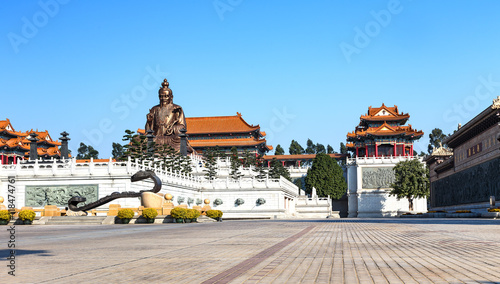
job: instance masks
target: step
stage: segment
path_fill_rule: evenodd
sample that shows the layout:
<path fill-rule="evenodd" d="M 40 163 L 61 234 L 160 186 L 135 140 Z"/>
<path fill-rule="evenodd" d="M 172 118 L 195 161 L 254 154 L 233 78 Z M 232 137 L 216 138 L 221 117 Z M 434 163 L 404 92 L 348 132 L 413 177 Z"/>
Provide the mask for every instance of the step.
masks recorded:
<path fill-rule="evenodd" d="M 94 224 L 102 224 L 102 223 L 106 218 L 107 217 L 83 216 L 55 216 L 47 220 L 46 224 L 49 225 L 72 225 L 70 224 L 76 225 L 83 224 L 87 225 Z"/>

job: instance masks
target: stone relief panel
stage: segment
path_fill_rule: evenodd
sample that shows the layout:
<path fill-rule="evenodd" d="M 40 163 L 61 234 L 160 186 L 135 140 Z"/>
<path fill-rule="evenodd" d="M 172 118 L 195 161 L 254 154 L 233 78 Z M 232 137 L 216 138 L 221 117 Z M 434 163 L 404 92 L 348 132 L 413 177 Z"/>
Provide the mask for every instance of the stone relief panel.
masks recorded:
<path fill-rule="evenodd" d="M 395 176 L 392 168 L 385 167 L 381 168 L 371 167 L 362 168 L 362 189 L 373 189 L 390 188 L 395 179 Z"/>
<path fill-rule="evenodd" d="M 78 196 L 86 197 L 87 199 L 84 205 L 98 200 L 98 185 L 63 185 L 59 186 L 25 186 L 25 206 L 32 207 L 42 207 L 46 205 L 56 205 L 60 207 L 64 207 L 67 206 L 68 201 L 71 197 Z"/>
<path fill-rule="evenodd" d="M 488 202 L 490 196 L 495 196 L 496 201 L 500 199 L 500 158 L 496 158 L 441 179 L 431 183 L 431 207 L 435 207 L 475 203 L 484 202 Z"/>

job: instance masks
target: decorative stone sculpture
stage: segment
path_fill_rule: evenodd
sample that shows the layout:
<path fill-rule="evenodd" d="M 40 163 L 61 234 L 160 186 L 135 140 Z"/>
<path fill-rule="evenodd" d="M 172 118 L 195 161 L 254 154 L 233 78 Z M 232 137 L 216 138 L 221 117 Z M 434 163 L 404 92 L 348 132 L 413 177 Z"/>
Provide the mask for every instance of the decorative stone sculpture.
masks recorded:
<path fill-rule="evenodd" d="M 171 203 L 172 201 L 173 196 L 170 194 L 165 194 L 164 197 L 167 203 Z"/>
<path fill-rule="evenodd" d="M 179 136 L 181 129 L 187 129 L 186 120 L 182 107 L 173 103 L 173 93 L 169 86 L 167 79 L 164 79 L 162 86 L 158 92 L 159 96 L 160 104 L 153 107 L 147 115 L 147 121 L 145 127 L 146 133 L 149 129 L 153 131 L 154 141 L 157 145 L 169 145 L 177 151 L 180 151 L 181 145 L 181 139 Z M 187 153 L 192 153 L 193 149 L 187 141 Z"/>
<path fill-rule="evenodd" d="M 199 205 L 201 205 L 203 203 L 201 199 L 199 198 L 196 199 L 196 204 Z"/>
<path fill-rule="evenodd" d="M 185 198 L 181 196 L 180 196 L 177 198 L 177 202 L 180 204 L 184 202 L 185 200 Z"/>
<path fill-rule="evenodd" d="M 218 198 L 214 200 L 214 205 L 218 206 L 223 204 L 223 201 L 219 198 Z"/>
<path fill-rule="evenodd" d="M 262 205 L 266 203 L 266 200 L 263 198 L 258 198 L 256 202 L 257 206 L 258 206 Z"/>
<path fill-rule="evenodd" d="M 244 204 L 244 200 L 241 198 L 239 198 L 235 200 L 235 205 L 239 206 L 243 204 Z"/>

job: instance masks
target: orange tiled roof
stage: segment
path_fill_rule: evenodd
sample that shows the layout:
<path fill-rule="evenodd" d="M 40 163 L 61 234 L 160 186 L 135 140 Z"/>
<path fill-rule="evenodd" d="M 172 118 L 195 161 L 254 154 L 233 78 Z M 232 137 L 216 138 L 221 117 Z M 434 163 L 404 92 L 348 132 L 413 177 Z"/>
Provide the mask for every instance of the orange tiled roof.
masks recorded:
<path fill-rule="evenodd" d="M 364 137 L 367 135 L 382 136 L 387 136 L 398 135 L 403 134 L 407 136 L 422 136 L 424 133 L 420 130 L 416 130 L 411 127 L 411 125 L 405 126 L 400 126 L 394 127 L 385 123 L 378 127 L 370 127 L 365 130 L 358 130 L 348 133 L 347 136 L 349 138 L 355 138 L 359 136 Z"/>
<path fill-rule="evenodd" d="M 20 132 L 15 131 L 15 130 L 12 126 L 9 119 L 4 120 L 0 121 L 0 132 L 2 132 L 4 131 L 10 134 L 17 136 L 26 136 L 27 134 Z"/>
<path fill-rule="evenodd" d="M 254 126 L 247 123 L 242 117 L 240 113 L 235 116 L 227 116 L 205 117 L 190 117 L 186 118 L 187 130 L 187 134 L 194 134 L 217 133 L 235 133 L 250 132 L 261 129 L 259 125 Z"/>
<path fill-rule="evenodd" d="M 396 105 L 393 107 L 388 107 L 384 105 L 386 104 L 382 104 L 382 106 L 377 108 L 374 108 L 370 106 L 368 109 L 368 114 L 367 114 L 360 116 L 361 120 L 378 121 L 390 121 L 405 120 L 409 118 L 409 114 L 399 113 L 398 108 Z M 379 113 L 382 111 L 382 114 Z"/>
<path fill-rule="evenodd" d="M 237 139 L 214 139 L 192 140 L 188 140 L 192 147 L 213 147 L 218 146 L 222 147 L 233 146 L 254 146 L 263 144 L 267 143 L 265 139 L 258 140 L 250 138 L 239 138 Z M 267 145 L 268 149 L 271 150 L 273 146 Z"/>

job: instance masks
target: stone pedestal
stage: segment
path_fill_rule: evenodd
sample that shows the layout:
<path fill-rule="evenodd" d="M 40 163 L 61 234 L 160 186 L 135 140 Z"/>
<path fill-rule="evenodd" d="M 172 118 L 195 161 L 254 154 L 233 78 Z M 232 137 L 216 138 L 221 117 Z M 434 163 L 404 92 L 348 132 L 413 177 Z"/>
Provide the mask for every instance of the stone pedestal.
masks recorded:
<path fill-rule="evenodd" d="M 161 208 L 165 201 L 164 197 L 155 193 L 151 192 L 143 192 L 141 195 L 141 205 L 145 207 L 146 208 Z"/>
<path fill-rule="evenodd" d="M 109 207 L 107 216 L 117 216 L 119 210 L 121 209 L 121 205 L 119 204 L 110 204 Z"/>
<path fill-rule="evenodd" d="M 175 207 L 174 206 L 173 203 L 164 203 L 162 206 L 162 214 L 160 215 L 164 215 L 166 216 L 170 215 L 171 210 Z"/>

